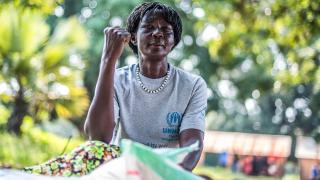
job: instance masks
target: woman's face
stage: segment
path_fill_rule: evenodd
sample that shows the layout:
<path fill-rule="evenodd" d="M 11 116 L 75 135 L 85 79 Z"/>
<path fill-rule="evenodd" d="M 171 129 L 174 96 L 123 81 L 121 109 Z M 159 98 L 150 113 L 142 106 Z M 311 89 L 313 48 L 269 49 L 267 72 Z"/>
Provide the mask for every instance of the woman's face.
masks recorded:
<path fill-rule="evenodd" d="M 138 29 L 136 35 L 136 41 L 138 49 L 140 55 L 144 57 L 154 57 L 163 58 L 168 55 L 171 51 L 174 45 L 174 36 L 173 27 L 160 16 L 155 14 L 150 15 L 146 14 L 143 18 L 141 22 L 139 24 Z"/>

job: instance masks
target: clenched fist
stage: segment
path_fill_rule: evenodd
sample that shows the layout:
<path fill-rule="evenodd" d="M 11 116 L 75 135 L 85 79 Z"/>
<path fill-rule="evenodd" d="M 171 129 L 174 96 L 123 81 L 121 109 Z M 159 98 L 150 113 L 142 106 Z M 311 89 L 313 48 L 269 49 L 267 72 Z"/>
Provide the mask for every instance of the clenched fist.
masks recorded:
<path fill-rule="evenodd" d="M 129 32 L 122 28 L 118 27 L 108 27 L 104 29 L 104 45 L 103 49 L 102 60 L 104 61 L 108 60 L 115 61 L 120 57 L 123 51 L 125 44 L 129 43 L 131 36 Z"/>

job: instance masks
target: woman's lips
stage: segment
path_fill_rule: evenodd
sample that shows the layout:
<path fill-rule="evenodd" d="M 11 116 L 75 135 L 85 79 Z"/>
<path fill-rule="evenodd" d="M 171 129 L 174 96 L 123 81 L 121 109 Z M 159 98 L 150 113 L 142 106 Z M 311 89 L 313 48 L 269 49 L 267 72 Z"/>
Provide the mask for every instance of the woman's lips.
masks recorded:
<path fill-rule="evenodd" d="M 157 47 L 164 47 L 164 45 L 162 44 L 150 44 L 150 46 Z"/>

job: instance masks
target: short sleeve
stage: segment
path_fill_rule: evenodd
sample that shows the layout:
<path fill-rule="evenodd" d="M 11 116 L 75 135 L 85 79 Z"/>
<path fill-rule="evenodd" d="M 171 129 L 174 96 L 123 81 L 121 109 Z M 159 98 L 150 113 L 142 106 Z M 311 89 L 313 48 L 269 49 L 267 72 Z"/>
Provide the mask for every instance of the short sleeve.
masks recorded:
<path fill-rule="evenodd" d="M 114 103 L 114 121 L 117 123 L 120 116 L 120 111 L 118 99 L 116 95 L 116 92 L 113 97 Z"/>
<path fill-rule="evenodd" d="M 113 97 L 114 103 L 114 115 L 115 127 L 113 131 L 113 136 L 111 142 L 110 140 L 110 144 L 117 145 L 121 144 L 120 143 L 120 137 L 121 127 L 119 119 L 120 117 L 120 111 L 118 99 L 116 95 L 116 92 Z"/>
<path fill-rule="evenodd" d="M 192 95 L 185 111 L 182 117 L 182 120 L 180 128 L 180 134 L 183 130 L 190 129 L 197 129 L 202 131 L 203 133 L 205 130 L 205 114 L 207 107 L 207 86 L 205 82 L 202 78 L 199 78 L 196 82 L 194 87 L 193 90 Z"/>

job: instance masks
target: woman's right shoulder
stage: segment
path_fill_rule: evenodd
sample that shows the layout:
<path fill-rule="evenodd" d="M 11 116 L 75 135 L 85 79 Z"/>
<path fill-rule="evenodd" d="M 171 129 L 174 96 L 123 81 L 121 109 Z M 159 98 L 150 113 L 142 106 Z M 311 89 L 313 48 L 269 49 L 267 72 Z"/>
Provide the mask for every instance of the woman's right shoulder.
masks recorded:
<path fill-rule="evenodd" d="M 124 78 L 122 77 L 126 77 L 133 74 L 134 72 L 134 71 L 136 64 L 130 64 L 132 65 L 127 65 L 116 69 L 115 75 L 120 78 L 120 77 Z"/>
<path fill-rule="evenodd" d="M 135 70 L 136 64 L 131 64 L 133 65 L 129 65 L 119 68 L 117 68 L 115 74 L 115 84 L 118 85 L 122 86 L 126 86 L 130 84 L 131 84 L 134 79 L 135 75 Z"/>

